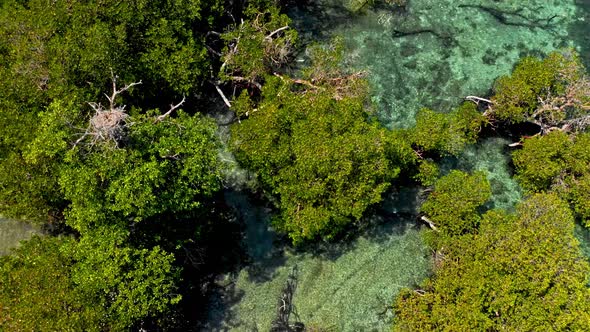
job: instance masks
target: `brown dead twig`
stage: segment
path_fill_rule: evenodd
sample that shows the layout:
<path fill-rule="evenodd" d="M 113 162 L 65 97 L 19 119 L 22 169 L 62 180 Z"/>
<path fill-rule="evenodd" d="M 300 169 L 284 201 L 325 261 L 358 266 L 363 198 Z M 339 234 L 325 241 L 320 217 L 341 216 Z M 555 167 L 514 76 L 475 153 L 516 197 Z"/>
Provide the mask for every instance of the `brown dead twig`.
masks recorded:
<path fill-rule="evenodd" d="M 582 131 L 590 126 L 590 81 L 585 76 L 568 84 L 563 95 L 554 95 L 550 92 L 543 98 L 538 96 L 539 106 L 532 116 L 532 121 L 541 127 L 543 132 L 549 132 L 555 130 L 559 130 L 567 132 L 576 131 Z"/>
<path fill-rule="evenodd" d="M 367 76 L 367 71 L 360 71 L 351 74 L 334 77 L 323 77 L 325 76 L 313 77 L 309 80 L 303 79 L 295 79 L 283 76 L 275 72 L 274 76 L 278 77 L 282 80 L 295 84 L 305 86 L 315 91 L 324 91 L 331 88 L 334 92 L 334 99 L 341 100 L 346 97 L 356 96 L 361 91 L 355 83 Z M 308 91 L 310 90 L 305 90 L 304 93 Z"/>

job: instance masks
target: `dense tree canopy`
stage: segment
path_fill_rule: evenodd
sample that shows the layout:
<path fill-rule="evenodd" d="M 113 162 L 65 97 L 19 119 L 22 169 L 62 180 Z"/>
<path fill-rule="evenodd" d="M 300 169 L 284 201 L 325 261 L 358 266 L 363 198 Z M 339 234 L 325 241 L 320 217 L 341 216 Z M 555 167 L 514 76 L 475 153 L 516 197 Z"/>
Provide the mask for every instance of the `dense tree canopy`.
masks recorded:
<path fill-rule="evenodd" d="M 0 215 L 61 226 L 52 230 L 67 231 L 63 237 L 34 239 L 10 257 L 3 258 L 0 268 L 4 279 L 0 282 L 2 330 L 125 330 L 142 323 L 154 323 L 180 301 L 178 259 L 197 249 L 210 221 L 196 218 L 220 186 L 220 163 L 217 156 L 218 142 L 215 122 L 198 113 L 207 109 L 196 101 L 215 62 L 206 45 L 207 31 L 224 25 L 222 4 L 218 1 L 108 2 L 84 1 L 1 1 L 0 10 L 0 124 Z M 173 222 L 176 217 L 190 219 L 194 225 L 182 229 L 187 233 L 168 238 L 154 230 L 157 223 Z M 145 220 L 155 232 L 146 232 L 136 224 Z"/>
<path fill-rule="evenodd" d="M 477 226 L 479 219 L 477 212 L 477 208 L 483 205 L 491 196 L 491 189 L 484 173 L 476 173 L 472 175 L 455 170 L 436 182 L 433 191 L 426 202 L 421 206 L 421 212 L 428 216 L 428 217 L 441 232 L 451 235 L 459 235 L 472 230 Z"/>
<path fill-rule="evenodd" d="M 419 151 L 433 152 L 444 155 L 456 155 L 463 151 L 466 145 L 475 143 L 481 129 L 485 123 L 485 119 L 482 114 L 478 111 L 475 105 L 471 103 L 465 103 L 450 113 L 440 113 L 427 109 L 423 109 L 416 115 L 416 126 L 408 131 L 413 143 Z"/>
<path fill-rule="evenodd" d="M 207 29 L 220 15 L 221 3 L 214 1 L 117 2 L 54 1 L 49 7 L 44 1 L 2 1 L 0 13 L 0 74 L 3 78 L 0 83 L 0 125 L 3 129 L 0 141 L 0 169 L 11 175 L 0 178 L 0 207 L 2 214 L 46 221 L 48 214 L 58 216 L 66 203 L 61 199 L 57 182 L 57 159 L 36 159 L 34 163 L 22 156 L 32 140 L 42 144 L 51 144 L 45 149 L 56 149 L 58 142 L 74 142 L 77 138 L 63 136 L 77 134 L 73 128 L 86 128 L 94 110 L 86 102 L 101 102 L 103 93 L 109 93 L 114 73 L 122 83 L 143 82 L 140 88 L 120 97 L 133 101 L 133 105 L 146 110 L 179 101 L 183 94 L 197 92 L 209 71 L 209 60 L 204 40 Z M 46 139 L 59 121 L 70 130 L 60 130 L 60 139 Z"/>
<path fill-rule="evenodd" d="M 538 136 L 524 140 L 522 149 L 514 152 L 514 163 L 516 167 L 517 177 L 523 188 L 531 192 L 542 192 L 553 191 L 559 194 L 562 198 L 571 202 L 578 216 L 587 224 L 590 219 L 590 212 L 588 208 L 588 200 L 590 196 L 590 135 L 586 133 L 570 136 L 560 131 L 556 131 L 544 136 Z"/>
<path fill-rule="evenodd" d="M 130 327 L 140 319 L 166 312 L 170 305 L 178 302 L 180 298 L 175 292 L 175 272 L 172 265 L 173 257 L 158 248 L 149 249 L 135 249 L 124 245 L 126 235 L 115 228 L 104 228 L 78 241 L 70 238 L 36 237 L 26 243 L 12 255 L 0 258 L 0 327 L 4 330 L 39 330 L 82 331 L 123 330 Z"/>
<path fill-rule="evenodd" d="M 556 331 L 585 330 L 590 323 L 588 277 L 590 268 L 581 255 L 577 241 L 573 236 L 574 221 L 568 206 L 555 195 L 539 194 L 529 198 L 519 205 L 515 214 L 498 211 L 489 211 L 480 218 L 474 210 L 470 219 L 480 219 L 479 227 L 472 226 L 469 232 L 461 234 L 456 233 L 444 242 L 444 246 L 436 248 L 437 254 L 435 275 L 423 283 L 418 290 L 407 290 L 401 294 L 396 303 L 396 330 L 442 330 L 447 331 L 496 330 L 533 330 Z M 445 209 L 446 204 L 436 204 L 441 191 L 450 192 L 443 187 L 458 174 L 440 180 L 426 211 L 431 218 L 435 219 L 436 214 L 453 213 Z M 460 190 L 469 190 L 473 184 L 468 182 L 462 186 L 457 181 L 454 198 L 460 203 L 464 198 Z M 442 233 L 447 225 L 441 225 L 439 229 Z M 460 222 L 460 217 L 454 217 Z"/>
<path fill-rule="evenodd" d="M 486 113 L 490 119 L 517 123 L 526 121 L 539 125 L 542 135 L 554 130 L 569 131 L 584 131 L 590 124 L 590 82 L 578 55 L 572 50 L 565 50 L 561 52 L 553 52 L 542 60 L 534 57 L 526 57 L 520 60 L 511 75 L 500 77 L 496 82 L 493 95 Z"/>
<path fill-rule="evenodd" d="M 241 166 L 255 174 L 255 186 L 276 209 L 273 226 L 296 244 L 334 237 L 366 217 L 389 189 L 403 181 L 415 187 L 418 181 L 430 194 L 419 212 L 432 229 L 425 232 L 435 256 L 435 274 L 417 290 L 405 290 L 395 305 L 399 330 L 582 330 L 590 326 L 589 268 L 572 234 L 574 217 L 590 224 L 590 133 L 590 80 L 573 50 L 555 52 L 543 59 L 525 57 L 510 75 L 498 78 L 490 99 L 475 97 L 446 114 L 427 109 L 418 112 L 415 127 L 390 131 L 376 122 L 367 73 L 344 67 L 345 45 L 341 38 L 307 48 L 302 61 L 293 63 L 299 36 L 275 1 L 172 0 L 168 1 L 32 1 L 8 0 L 0 2 L 0 215 L 41 223 L 54 233 L 25 242 L 10 256 L 0 257 L 0 330 L 119 331 L 146 327 L 180 329 L 179 302 L 207 289 L 217 270 L 190 273 L 211 267 L 210 255 L 222 266 L 224 247 L 239 246 L 225 202 L 220 198 L 225 165 L 219 159 L 220 150 L 226 142 Z M 532 122 L 540 128 L 539 134 L 522 140 L 513 155 L 516 177 L 529 196 L 512 212 L 483 210 L 492 195 L 485 173 L 468 174 L 453 169 L 440 179 L 439 160 L 458 157 L 467 145 L 476 143 L 483 126 Z M 229 126 L 231 139 L 222 142 L 216 122 L 205 114 L 221 109 L 236 113 Z M 380 1 L 352 1 L 347 4 L 353 12 Z M 405 1 L 385 0 L 388 5 L 405 5 Z"/>
<path fill-rule="evenodd" d="M 335 89 L 320 85 L 315 89 L 302 89 L 290 81 L 276 77 L 268 78 L 262 92 L 262 99 L 256 110 L 250 109 L 251 117 L 232 126 L 232 145 L 238 158 L 244 165 L 258 173 L 260 181 L 267 192 L 276 197 L 276 203 L 282 213 L 275 224 L 278 228 L 287 232 L 294 242 L 335 234 L 354 219 L 358 220 L 369 206 L 380 201 L 381 196 L 400 171 L 399 164 L 392 162 L 398 158 L 395 145 L 384 128 L 369 119 L 363 108 L 365 97 L 351 96 L 334 97 Z"/>

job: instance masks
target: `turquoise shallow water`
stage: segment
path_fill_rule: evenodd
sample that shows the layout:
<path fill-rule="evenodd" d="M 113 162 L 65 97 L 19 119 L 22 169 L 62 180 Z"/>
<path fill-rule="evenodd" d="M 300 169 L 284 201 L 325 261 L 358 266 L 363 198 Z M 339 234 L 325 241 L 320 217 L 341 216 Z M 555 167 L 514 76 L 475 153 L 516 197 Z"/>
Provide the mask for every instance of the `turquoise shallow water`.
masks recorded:
<path fill-rule="evenodd" d="M 567 38 L 574 24 L 583 25 L 585 14 L 580 11 L 573 0 L 542 0 L 482 1 L 456 0 L 409 0 L 406 10 L 380 5 L 378 9 L 369 8 L 360 14 L 346 14 L 345 1 L 332 0 L 326 1 L 311 13 L 296 12 L 300 28 L 311 28 L 319 35 L 323 36 L 339 34 L 345 37 L 348 46 L 347 61 L 352 67 L 369 71 L 374 95 L 373 99 L 377 106 L 381 121 L 389 127 L 407 127 L 413 125 L 416 112 L 423 107 L 445 112 L 454 107 L 467 95 L 486 95 L 496 77 L 509 73 L 516 61 L 524 55 L 542 55 L 558 48 L 569 46 L 581 48 L 573 38 Z"/>
<path fill-rule="evenodd" d="M 342 0 L 318 0 L 310 7 L 291 8 L 290 14 L 305 43 L 315 39 L 327 40 L 334 35 L 343 35 L 347 44 L 346 65 L 357 70 L 367 70 L 373 91 L 373 99 L 380 121 L 391 129 L 413 126 L 415 113 L 424 106 L 444 113 L 457 106 L 466 95 L 488 95 L 496 77 L 509 73 L 519 58 L 525 55 L 542 55 L 562 47 L 575 47 L 590 59 L 589 14 L 580 9 L 590 4 L 588 0 L 530 0 L 478 1 L 456 0 L 409 0 L 407 8 L 402 11 L 380 4 L 356 14 L 350 13 Z M 406 189 L 388 196 L 381 209 L 381 220 L 364 230 L 361 236 L 345 243 L 331 244 L 331 254 L 317 248 L 299 252 L 277 245 L 277 238 L 267 226 L 269 211 L 250 202 L 245 194 L 231 194 L 226 199 L 239 213 L 247 225 L 245 244 L 251 258 L 250 265 L 234 274 L 221 276 L 217 283 L 222 290 L 212 297 L 209 318 L 203 329 L 209 331 L 267 331 L 275 316 L 279 297 L 290 272 L 297 266 L 299 284 L 293 300 L 300 319 L 309 326 L 327 328 L 331 331 L 388 331 L 391 327 L 392 312 L 387 309 L 401 288 L 414 286 L 430 272 L 430 254 L 422 242 L 416 221 L 412 218 L 420 201 L 420 189 Z M 458 168 L 469 171 L 480 170 L 485 172 L 492 185 L 493 197 L 488 208 L 511 208 L 521 197 L 520 189 L 511 176 L 508 141 L 500 138 L 487 138 L 465 150 L 459 157 L 442 161 L 443 171 Z M 580 236 L 586 249 L 589 242 L 586 236 Z M 298 60 L 305 62 L 305 53 Z"/>

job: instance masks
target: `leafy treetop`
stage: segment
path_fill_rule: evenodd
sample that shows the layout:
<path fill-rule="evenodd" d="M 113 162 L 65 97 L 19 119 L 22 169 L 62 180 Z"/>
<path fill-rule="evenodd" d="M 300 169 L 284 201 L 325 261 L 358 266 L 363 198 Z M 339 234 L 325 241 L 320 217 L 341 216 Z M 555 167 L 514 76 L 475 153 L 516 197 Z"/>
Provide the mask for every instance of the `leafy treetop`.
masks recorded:
<path fill-rule="evenodd" d="M 590 269 L 580 250 L 573 233 L 574 222 L 569 207 L 554 194 L 539 194 L 531 197 L 518 206 L 516 214 L 509 214 L 499 211 L 490 211 L 483 216 L 477 231 L 452 237 L 443 248 L 437 248 L 438 265 L 433 277 L 425 281 L 419 290 L 406 290 L 401 293 L 395 306 L 396 316 L 395 330 L 434 330 L 449 331 L 498 330 L 557 331 L 586 330 L 590 323 L 590 291 L 587 286 Z"/>

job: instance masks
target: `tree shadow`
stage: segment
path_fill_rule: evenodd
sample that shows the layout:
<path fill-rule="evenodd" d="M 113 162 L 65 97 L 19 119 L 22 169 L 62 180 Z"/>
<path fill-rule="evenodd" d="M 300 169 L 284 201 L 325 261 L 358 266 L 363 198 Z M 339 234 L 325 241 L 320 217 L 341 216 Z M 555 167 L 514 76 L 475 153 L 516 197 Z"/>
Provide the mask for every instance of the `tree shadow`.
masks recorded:
<path fill-rule="evenodd" d="M 275 275 L 276 269 L 282 266 L 286 263 L 286 258 L 284 254 L 284 247 L 287 245 L 285 239 L 276 233 L 271 227 L 272 210 L 268 207 L 268 203 L 256 197 L 245 192 L 234 190 L 227 190 L 224 195 L 227 205 L 231 207 L 243 226 L 242 239 L 241 238 L 243 248 L 248 259 L 242 267 L 246 269 L 250 281 L 258 283 L 270 281 Z"/>
<path fill-rule="evenodd" d="M 200 331 L 232 331 L 243 325 L 233 308 L 242 301 L 245 293 L 244 291 L 236 288 L 234 283 L 223 286 L 218 286 L 210 291 L 209 296 L 209 300 L 207 310 L 208 315 L 207 319 L 201 321 L 197 328 Z"/>
<path fill-rule="evenodd" d="M 422 189 L 418 187 L 399 187 L 391 190 L 385 194 L 382 203 L 368 210 L 365 217 L 342 230 L 339 235 L 329 240 L 314 241 L 297 247 L 286 245 L 282 247 L 296 255 L 303 255 L 308 254 L 326 260 L 335 261 L 343 255 L 357 248 L 358 242 L 361 237 L 367 239 L 371 242 L 383 245 L 393 237 L 402 236 L 411 229 L 417 229 L 423 226 L 418 220 L 418 208 L 422 201 Z"/>

